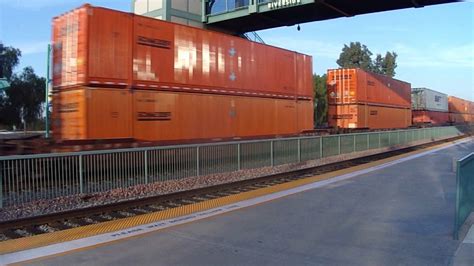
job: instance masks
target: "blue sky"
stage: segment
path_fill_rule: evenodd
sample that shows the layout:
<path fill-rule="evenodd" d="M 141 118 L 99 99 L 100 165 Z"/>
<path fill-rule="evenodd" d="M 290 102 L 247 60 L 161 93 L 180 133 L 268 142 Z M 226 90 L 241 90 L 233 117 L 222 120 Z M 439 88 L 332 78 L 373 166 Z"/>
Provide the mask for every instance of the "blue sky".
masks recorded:
<path fill-rule="evenodd" d="M 327 68 L 337 68 L 336 61 L 344 44 L 357 41 L 367 45 L 374 54 L 395 51 L 399 54 L 396 78 L 410 82 L 413 87 L 428 87 L 445 93 L 474 101 L 474 1 L 428 7 L 417 9 L 409 9 L 317 22 L 302 24 L 299 33 L 294 26 L 261 31 L 259 33 L 267 43 L 312 55 L 314 62 L 314 71 L 319 74 L 324 74 Z M 29 65 L 33 66 L 36 72 L 41 75 L 45 74 L 46 45 L 50 40 L 51 18 L 83 4 L 85 0 L 0 0 L 0 40 L 6 45 L 20 48 L 23 52 L 20 66 L 16 70 Z M 91 4 L 130 12 L 131 0 L 89 0 Z"/>

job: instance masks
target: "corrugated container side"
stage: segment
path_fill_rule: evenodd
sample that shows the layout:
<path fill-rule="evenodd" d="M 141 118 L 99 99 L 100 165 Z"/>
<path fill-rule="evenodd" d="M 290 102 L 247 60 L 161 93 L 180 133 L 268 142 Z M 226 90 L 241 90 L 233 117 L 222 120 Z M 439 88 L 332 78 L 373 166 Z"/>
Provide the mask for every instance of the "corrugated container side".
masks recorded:
<path fill-rule="evenodd" d="M 87 61 L 88 61 L 88 30 L 88 6 L 84 6 L 53 19 L 53 41 L 52 39 L 53 47 L 53 87 L 68 86 L 72 86 L 87 83 L 88 73 Z"/>
<path fill-rule="evenodd" d="M 297 132 L 302 132 L 308 130 L 312 130 L 314 127 L 314 123 L 315 119 L 314 114 L 314 102 L 305 100 L 303 101 L 297 101 L 297 115 L 298 119 Z"/>
<path fill-rule="evenodd" d="M 339 69 L 337 70 L 328 70 L 327 77 L 327 85 L 328 100 L 330 104 L 344 104 L 357 103 L 361 99 L 366 99 L 366 88 L 358 85 L 359 80 L 357 74 L 356 69 Z"/>
<path fill-rule="evenodd" d="M 161 88 L 179 90 L 191 89 L 200 92 L 210 93 L 233 92 L 244 92 L 248 95 L 272 97 L 273 94 L 292 96 L 297 95 L 312 98 L 313 94 L 311 79 L 312 69 L 311 57 L 290 51 L 256 43 L 232 36 L 141 16 L 134 16 L 134 47 L 133 74 L 134 86 L 141 89 L 152 89 Z"/>
<path fill-rule="evenodd" d="M 470 112 L 470 102 L 466 100 L 452 96 L 449 96 L 448 98 L 449 108 L 449 112 L 455 113 L 466 114 Z"/>
<path fill-rule="evenodd" d="M 132 14 L 85 5 L 79 8 L 55 18 L 53 22 L 53 84 L 54 88 L 84 85 L 120 86 L 124 87 L 130 84 L 132 47 Z"/>
<path fill-rule="evenodd" d="M 451 113 L 450 111 L 449 116 L 450 122 L 455 124 L 464 123 L 470 122 L 471 118 L 471 115 L 467 114 L 457 113 Z"/>
<path fill-rule="evenodd" d="M 85 91 L 81 89 L 66 91 L 53 94 L 52 127 L 53 135 L 55 139 L 69 140 L 70 139 L 85 139 L 87 136 L 87 107 L 84 95 Z"/>
<path fill-rule="evenodd" d="M 412 110 L 422 110 L 433 111 L 448 112 L 448 97 L 446 94 L 424 88 L 414 88 L 412 91 Z"/>
<path fill-rule="evenodd" d="M 410 127 L 412 123 L 412 118 L 411 109 L 381 106 L 365 104 L 347 104 L 343 105 L 330 105 L 328 109 L 328 122 L 331 127 L 348 128 L 362 128 L 379 129 L 402 128 Z"/>
<path fill-rule="evenodd" d="M 424 110 L 413 110 L 412 113 L 413 119 L 413 123 L 416 124 L 423 124 L 427 123 L 435 125 L 441 125 L 445 124 L 449 122 L 449 113 L 447 112 L 430 111 Z"/>
<path fill-rule="evenodd" d="M 335 69 L 333 70 L 328 70 L 328 95 L 330 104 L 368 103 L 389 106 L 411 108 L 411 84 L 384 76 L 364 71 L 360 69 Z"/>
<path fill-rule="evenodd" d="M 79 87 L 73 90 L 65 90 L 57 92 L 53 95 L 53 134 L 56 138 L 66 140 L 105 139 L 111 139 L 132 138 L 132 127 L 131 118 L 132 108 L 131 104 L 132 99 L 130 91 L 124 90 L 97 88 Z"/>
<path fill-rule="evenodd" d="M 257 97 L 276 97 L 285 98 L 298 96 L 302 98 L 312 99 L 313 93 L 311 78 L 312 70 L 311 57 L 286 50 L 253 42 L 237 37 L 155 19 L 112 10 L 85 5 L 53 20 L 53 40 L 54 46 L 53 75 L 55 88 L 85 85 L 104 86 L 134 87 L 140 89 L 160 89 L 220 94 L 224 92 Z"/>
<path fill-rule="evenodd" d="M 313 117 L 309 114 L 298 118 L 299 111 L 306 112 L 312 105 L 312 101 L 300 101 L 277 99 L 221 95 L 184 93 L 178 92 L 165 92 L 146 90 L 135 90 L 133 94 L 134 109 L 133 113 L 134 135 L 135 139 L 156 141 L 167 140 L 185 140 L 242 137 L 294 134 L 311 129 Z"/>
<path fill-rule="evenodd" d="M 406 107 L 411 108 L 411 86 L 409 83 L 394 79 L 386 76 L 368 72 L 358 69 L 359 75 L 366 75 L 367 97 L 367 103 L 380 103 L 392 106 Z"/>

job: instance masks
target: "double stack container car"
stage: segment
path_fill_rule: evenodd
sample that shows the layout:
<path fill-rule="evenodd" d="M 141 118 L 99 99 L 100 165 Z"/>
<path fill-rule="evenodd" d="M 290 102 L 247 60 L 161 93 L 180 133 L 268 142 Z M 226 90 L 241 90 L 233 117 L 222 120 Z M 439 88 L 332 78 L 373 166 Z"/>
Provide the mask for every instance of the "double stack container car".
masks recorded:
<path fill-rule="evenodd" d="M 313 128 L 313 110 L 312 60 L 310 56 L 246 40 L 238 37 L 113 10 L 86 5 L 55 18 L 53 22 L 53 80 L 54 88 L 53 111 L 53 132 L 57 139 L 71 140 L 131 138 L 148 141 L 229 138 L 296 134 Z"/>
<path fill-rule="evenodd" d="M 413 124 L 422 124 L 443 125 L 449 123 L 448 95 L 426 88 L 412 88 L 412 108 Z"/>
<path fill-rule="evenodd" d="M 377 129 L 404 128 L 408 127 L 412 124 L 411 105 L 411 84 L 382 75 L 376 74 L 359 69 L 334 69 L 327 72 L 327 89 L 329 106 L 328 109 L 328 122 L 331 127 L 358 129 Z"/>
<path fill-rule="evenodd" d="M 457 124 L 474 123 L 474 102 L 473 102 L 452 96 L 448 96 L 449 112 L 449 119 L 452 124 Z"/>

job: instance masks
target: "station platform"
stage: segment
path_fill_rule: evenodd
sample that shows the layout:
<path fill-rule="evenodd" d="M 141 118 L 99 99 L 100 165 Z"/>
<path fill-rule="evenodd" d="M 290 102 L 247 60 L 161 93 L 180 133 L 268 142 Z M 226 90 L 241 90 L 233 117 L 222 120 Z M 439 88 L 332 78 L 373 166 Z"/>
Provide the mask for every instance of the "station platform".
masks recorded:
<path fill-rule="evenodd" d="M 175 219 L 177 225 L 137 234 L 131 230 L 130 236 L 113 240 L 114 234 L 108 234 L 111 240 L 99 243 L 83 244 L 86 240 L 69 249 L 56 246 L 63 253 L 22 262 L 27 265 L 453 265 L 474 265 L 474 255 L 469 233 L 465 240 L 456 241 L 452 239 L 453 231 L 455 196 L 455 174 L 452 161 L 474 151 L 474 141 L 470 139 L 381 162 L 364 169 L 357 169 L 332 178 L 308 184 L 288 190 L 261 197 L 241 207 L 236 203 L 223 207 L 223 211 L 207 212 L 204 220 L 195 215 L 191 218 Z M 114 235 L 125 235 L 121 232 Z"/>

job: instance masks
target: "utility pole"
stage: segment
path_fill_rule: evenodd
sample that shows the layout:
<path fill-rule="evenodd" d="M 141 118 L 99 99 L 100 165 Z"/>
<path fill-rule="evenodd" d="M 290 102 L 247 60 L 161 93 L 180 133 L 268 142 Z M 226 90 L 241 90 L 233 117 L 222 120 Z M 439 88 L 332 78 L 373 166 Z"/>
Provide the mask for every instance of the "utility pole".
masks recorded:
<path fill-rule="evenodd" d="M 45 100 L 45 109 L 46 113 L 45 118 L 45 138 L 49 138 L 50 137 L 49 132 L 49 95 L 50 75 L 50 68 L 51 48 L 51 44 L 48 44 L 47 53 L 47 66 L 46 73 Z"/>

